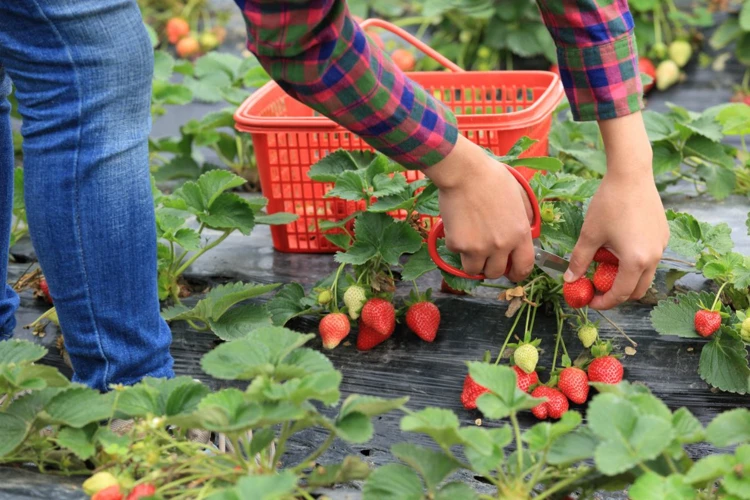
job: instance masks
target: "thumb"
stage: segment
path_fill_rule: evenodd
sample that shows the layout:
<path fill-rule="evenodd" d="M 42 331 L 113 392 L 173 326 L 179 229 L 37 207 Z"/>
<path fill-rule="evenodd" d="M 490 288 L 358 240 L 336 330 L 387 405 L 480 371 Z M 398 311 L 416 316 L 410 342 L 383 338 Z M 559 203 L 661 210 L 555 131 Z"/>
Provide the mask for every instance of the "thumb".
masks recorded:
<path fill-rule="evenodd" d="M 577 280 L 586 273 L 591 263 L 596 252 L 601 245 L 600 243 L 586 237 L 582 234 L 572 252 L 569 266 L 563 277 L 565 282 L 572 282 Z"/>

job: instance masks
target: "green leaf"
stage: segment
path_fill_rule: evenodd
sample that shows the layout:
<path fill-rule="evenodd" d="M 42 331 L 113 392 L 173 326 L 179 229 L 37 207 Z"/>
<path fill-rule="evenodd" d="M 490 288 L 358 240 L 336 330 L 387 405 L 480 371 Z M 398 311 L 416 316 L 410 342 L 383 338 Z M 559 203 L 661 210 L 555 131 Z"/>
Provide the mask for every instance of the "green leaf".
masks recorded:
<path fill-rule="evenodd" d="M 721 142 L 723 138 L 722 127 L 712 116 L 706 115 L 705 114 L 687 123 L 679 124 L 694 133 L 698 134 L 716 143 Z"/>
<path fill-rule="evenodd" d="M 548 448 L 561 437 L 573 431 L 581 424 L 582 420 L 580 413 L 573 411 L 569 411 L 564 413 L 560 421 L 553 424 L 546 422 L 538 423 L 524 433 L 523 440 L 528 443 L 529 449 L 532 453 L 536 453 Z"/>
<path fill-rule="evenodd" d="M 355 394 L 348 397 L 343 403 L 340 415 L 345 416 L 354 413 L 361 413 L 369 417 L 379 416 L 379 415 L 390 412 L 394 410 L 403 408 L 403 406 L 408 401 L 409 397 L 404 397 L 396 399 L 385 399 L 377 397 L 357 395 Z"/>
<path fill-rule="evenodd" d="M 745 135 L 750 134 L 750 106 L 743 103 L 735 103 L 726 105 L 717 115 L 716 118 L 723 126 L 723 133 L 729 135 Z"/>
<path fill-rule="evenodd" d="M 730 472 L 734 464 L 731 456 L 727 455 L 717 454 L 715 455 L 709 455 L 697 461 L 688 471 L 686 475 L 686 482 L 693 484 L 700 484 L 717 479 Z"/>
<path fill-rule="evenodd" d="M 170 105 L 185 105 L 193 101 L 193 92 L 188 88 L 179 84 L 173 84 L 165 81 L 157 80 L 152 81 L 152 100 L 155 102 Z"/>
<path fill-rule="evenodd" d="M 694 156 L 711 163 L 722 166 L 731 170 L 734 166 L 734 160 L 726 151 L 722 144 L 701 136 L 693 136 L 688 139 L 683 148 L 683 153 L 685 157 Z"/>
<path fill-rule="evenodd" d="M 363 487 L 363 500 L 422 500 L 423 487 L 421 481 L 415 472 L 405 466 L 397 464 L 389 464 L 379 468 L 372 472 Z"/>
<path fill-rule="evenodd" d="M 745 66 L 750 65 L 750 32 L 744 31 L 740 37 L 737 42 L 737 45 L 735 49 L 735 54 L 738 60 Z"/>
<path fill-rule="evenodd" d="M 208 103 L 217 103 L 223 100 L 221 89 L 231 86 L 230 77 L 225 73 L 221 72 L 217 72 L 205 76 L 199 79 L 194 78 L 190 76 L 185 76 L 182 83 L 192 92 L 196 100 Z"/>
<path fill-rule="evenodd" d="M 272 326 L 272 321 L 270 315 L 266 308 L 262 305 L 254 304 L 244 304 L 229 310 L 218 319 L 209 322 L 211 330 L 221 339 L 227 341 L 246 337 L 252 331 L 263 326 Z"/>
<path fill-rule="evenodd" d="M 112 415 L 113 409 L 114 393 L 101 394 L 93 389 L 81 387 L 74 387 L 61 392 L 53 397 L 46 407 L 45 410 L 53 421 L 72 427 L 80 428 L 90 423 L 106 419 Z"/>
<path fill-rule="evenodd" d="M 200 190 L 203 202 L 203 208 L 211 208 L 215 200 L 228 190 L 244 185 L 247 181 L 243 178 L 225 170 L 212 170 L 202 175 L 198 180 L 197 184 Z"/>
<path fill-rule="evenodd" d="M 249 343 L 244 339 L 222 344 L 202 357 L 201 366 L 205 373 L 217 379 L 236 380 L 248 380 L 264 373 L 271 373 L 274 368 L 274 364 L 270 362 L 270 350 L 265 345 Z"/>
<path fill-rule="evenodd" d="M 439 216 L 439 192 L 436 185 L 429 183 L 422 192 L 417 195 L 415 209 L 418 213 L 433 216 Z M 416 183 L 412 183 L 411 187 Z"/>
<path fill-rule="evenodd" d="M 173 57 L 167 52 L 159 50 L 160 51 L 154 51 L 154 78 L 168 81 L 172 74 L 175 62 Z"/>
<path fill-rule="evenodd" d="M 211 75 L 217 72 L 224 72 L 229 78 L 233 78 L 238 71 L 243 61 L 243 60 L 232 54 L 220 52 L 210 52 L 198 58 L 195 62 L 195 75 L 200 78 Z"/>
<path fill-rule="evenodd" d="M 365 200 L 371 197 L 371 193 L 369 193 L 365 184 L 364 175 L 364 171 L 346 171 L 337 176 L 335 185 L 331 190 L 326 193 L 325 198 L 338 198 L 346 200 L 355 201 Z"/>
<path fill-rule="evenodd" d="M 718 447 L 725 447 L 750 442 L 750 410 L 743 408 L 737 408 L 722 413 L 713 419 L 706 429 L 706 437 L 709 443 Z"/>
<path fill-rule="evenodd" d="M 750 6 L 745 2 L 740 12 L 739 19 L 739 23 L 741 28 L 746 32 L 750 32 Z"/>
<path fill-rule="evenodd" d="M 675 123 L 673 119 L 665 114 L 660 113 L 648 110 L 643 112 L 643 116 L 648 136 L 651 142 L 655 142 L 674 138 L 677 134 L 675 130 Z"/>
<path fill-rule="evenodd" d="M 438 268 L 430 256 L 426 244 L 423 244 L 421 249 L 409 257 L 402 270 L 401 277 L 402 281 L 414 281 L 423 275 Z"/>
<path fill-rule="evenodd" d="M 290 213 L 282 212 L 278 212 L 273 214 L 255 214 L 255 221 L 257 224 L 274 225 L 284 225 L 289 224 L 296 221 L 299 217 L 298 215 Z"/>
<path fill-rule="evenodd" d="M 550 172 L 557 172 L 562 168 L 563 164 L 559 159 L 547 157 L 531 157 L 527 158 L 521 158 L 514 160 L 509 160 L 506 162 L 509 166 L 516 167 L 522 167 Z"/>
<path fill-rule="evenodd" d="M 373 178 L 373 189 L 372 196 L 377 197 L 391 196 L 403 192 L 408 192 L 408 185 L 404 175 L 397 174 L 391 176 L 384 174 L 379 174 Z"/>
<path fill-rule="evenodd" d="M 674 171 L 680 167 L 682 160 L 682 156 L 669 142 L 664 142 L 653 145 L 653 167 L 654 175 L 657 176 Z"/>
<path fill-rule="evenodd" d="M 490 390 L 492 394 L 485 394 L 479 397 L 477 401 L 478 407 L 487 418 L 494 419 L 501 419 L 513 413 L 533 408 L 541 402 L 519 389 L 516 384 L 516 373 L 509 367 L 477 362 L 470 362 L 469 367 L 469 373 L 476 383 Z"/>
<path fill-rule="evenodd" d="M 162 400 L 166 399 L 163 405 L 163 411 L 159 412 L 165 416 L 170 417 L 177 415 L 190 413 L 196 410 L 202 399 L 208 395 L 211 391 L 208 387 L 199 382 L 185 378 L 177 378 L 173 386 L 165 384 L 165 388 L 172 389 L 162 393 Z"/>
<path fill-rule="evenodd" d="M 713 294 L 706 292 L 697 293 L 695 292 L 690 292 L 686 294 L 680 294 L 675 297 L 670 297 L 659 302 L 656 308 L 651 311 L 651 319 L 652 325 L 657 332 L 662 335 L 671 335 L 686 338 L 701 338 L 695 331 L 694 320 L 695 313 L 701 308 L 699 304 L 701 302 L 705 305 L 713 303 L 714 298 Z"/>
<path fill-rule="evenodd" d="M 633 500 L 691 500 L 696 498 L 697 493 L 686 481 L 684 476 L 674 474 L 665 478 L 653 472 L 649 472 L 639 477 L 628 490 L 629 498 Z"/>
<path fill-rule="evenodd" d="M 301 302 L 305 297 L 305 292 L 303 287 L 296 283 L 291 283 L 283 286 L 279 291 L 266 305 L 267 310 L 271 316 L 273 324 L 277 326 L 283 326 L 291 319 L 304 313 L 307 309 Z"/>
<path fill-rule="evenodd" d="M 593 458 L 597 447 L 600 441 L 588 428 L 582 427 L 570 433 L 562 436 L 554 442 L 547 456 L 547 462 L 552 465 L 565 466 L 585 460 Z"/>
<path fill-rule="evenodd" d="M 242 477 L 238 482 L 235 489 L 239 499 L 245 499 L 251 498 L 259 500 L 283 500 L 292 497 L 297 484 L 297 478 L 292 470 L 286 470 L 279 473 L 271 475 L 251 475 Z"/>
<path fill-rule="evenodd" d="M 364 480 L 369 476 L 370 472 L 369 466 L 361 460 L 354 456 L 346 456 L 341 464 L 320 466 L 314 469 L 307 479 L 307 484 L 314 487 L 329 486 L 346 483 L 356 480 Z"/>
<path fill-rule="evenodd" d="M 208 395 L 202 399 L 196 412 L 202 423 L 202 427 L 208 430 L 217 432 L 232 433 L 245 431 L 252 427 L 261 417 L 261 407 L 255 403 L 246 400 L 243 392 L 237 389 L 229 388 Z"/>
<path fill-rule="evenodd" d="M 470 279 L 460 278 L 441 270 L 441 275 L 448 285 L 450 287 L 456 290 L 470 292 L 479 286 L 480 281 Z M 462 263 L 460 255 L 449 250 L 446 248 L 444 240 L 438 240 L 438 253 L 445 262 L 458 269 L 462 269 Z"/>
<path fill-rule="evenodd" d="M 0 436 L 3 436 L 0 440 L 0 457 L 7 455 L 17 448 L 24 440 L 28 431 L 28 426 L 26 422 L 17 416 L 5 413 L 0 413 Z"/>
<path fill-rule="evenodd" d="M 368 211 L 377 213 L 388 212 L 399 210 L 407 210 L 416 202 L 407 190 L 404 189 L 393 195 L 381 197 L 367 209 Z"/>
<path fill-rule="evenodd" d="M 735 331 L 724 325 L 713 337 L 710 342 L 703 347 L 699 365 L 699 376 L 710 385 L 723 391 L 746 395 L 750 389 L 750 367 L 748 367 L 747 352 L 744 344 Z"/>
<path fill-rule="evenodd" d="M 557 203 L 556 207 L 561 211 L 562 221 L 554 225 L 544 224 L 542 227 L 542 237 L 546 244 L 551 245 L 558 250 L 558 253 L 567 253 L 571 252 L 578 240 L 583 222 L 583 212 L 579 207 L 572 203 Z"/>
<path fill-rule="evenodd" d="M 17 364 L 25 362 L 34 362 L 43 358 L 47 353 L 47 349 L 37 344 L 28 341 L 12 339 L 0 342 L 0 365 Z"/>
<path fill-rule="evenodd" d="M 191 228 L 182 228 L 174 233 L 174 241 L 185 250 L 190 251 L 196 251 L 200 249 L 200 236 L 197 231 L 196 231 Z"/>
<path fill-rule="evenodd" d="M 361 413 L 352 413 L 342 418 L 339 418 L 336 423 L 336 431 L 338 436 L 348 442 L 355 443 L 364 443 L 370 440 L 374 432 L 373 426 L 369 417 Z"/>
<path fill-rule="evenodd" d="M 728 17 L 714 32 L 709 41 L 711 47 L 718 50 L 724 48 L 740 37 L 743 31 L 739 24 L 738 18 Z"/>
<path fill-rule="evenodd" d="M 428 407 L 420 411 L 402 418 L 400 425 L 401 430 L 407 432 L 415 432 L 429 435 L 432 439 L 442 447 L 445 448 L 461 443 L 463 440 L 459 433 L 459 422 L 457 417 L 452 411 L 444 409 Z"/>
<path fill-rule="evenodd" d="M 430 492 L 434 492 L 439 484 L 453 472 L 461 467 L 460 462 L 440 451 L 435 451 L 425 447 L 407 443 L 400 443 L 392 446 L 391 451 L 396 457 L 414 469 L 421 475 L 425 482 L 427 488 Z"/>
<path fill-rule="evenodd" d="M 736 183 L 736 175 L 734 171 L 722 166 L 718 166 L 710 164 L 701 164 L 697 170 L 698 174 L 705 180 L 708 193 L 718 200 L 723 200 L 734 191 Z"/>
<path fill-rule="evenodd" d="M 685 213 L 678 213 L 668 210 L 667 215 L 671 235 L 668 248 L 685 257 L 695 257 L 708 248 L 720 254 L 728 253 L 734 246 L 731 236 L 732 229 L 726 223 L 712 224 L 697 221 L 693 216 Z"/>
<path fill-rule="evenodd" d="M 401 254 L 417 252 L 421 248 L 422 238 L 419 233 L 405 222 L 396 222 L 387 214 L 365 212 L 359 215 L 355 223 L 355 243 L 345 252 L 336 253 L 336 262 L 361 265 L 377 257 L 382 257 L 385 262 L 394 265 L 398 265 Z"/>
<path fill-rule="evenodd" d="M 56 439 L 58 445 L 69 450 L 82 460 L 86 460 L 94 454 L 95 450 L 94 436 L 98 426 L 95 424 L 90 424 L 83 428 L 75 428 L 65 427 L 60 430 Z"/>
<path fill-rule="evenodd" d="M 451 482 L 442 486 L 435 496 L 435 500 L 477 500 L 480 498 L 475 491 L 471 489 L 471 487 L 464 483 L 458 482 Z"/>
<path fill-rule="evenodd" d="M 698 420 L 688 409 L 683 407 L 674 412 L 672 422 L 674 428 L 678 439 L 682 444 L 696 443 L 703 440 L 705 435 L 702 424 Z"/>
<path fill-rule="evenodd" d="M 250 456 L 253 456 L 263 451 L 272 443 L 276 436 L 273 428 L 264 428 L 254 432 L 250 444 Z"/>
<path fill-rule="evenodd" d="M 255 224 L 255 217 L 252 208 L 246 200 L 235 194 L 231 193 L 222 193 L 213 203 L 207 213 L 198 214 L 198 220 L 203 223 L 209 228 L 222 230 L 235 229 L 239 230 L 243 235 L 249 235 Z"/>
<path fill-rule="evenodd" d="M 350 152 L 340 149 L 327 155 L 313 165 L 308 172 L 308 177 L 315 181 L 322 182 L 335 183 L 339 175 L 347 171 L 353 171 L 366 168 L 375 158 L 375 154 L 371 152 Z"/>

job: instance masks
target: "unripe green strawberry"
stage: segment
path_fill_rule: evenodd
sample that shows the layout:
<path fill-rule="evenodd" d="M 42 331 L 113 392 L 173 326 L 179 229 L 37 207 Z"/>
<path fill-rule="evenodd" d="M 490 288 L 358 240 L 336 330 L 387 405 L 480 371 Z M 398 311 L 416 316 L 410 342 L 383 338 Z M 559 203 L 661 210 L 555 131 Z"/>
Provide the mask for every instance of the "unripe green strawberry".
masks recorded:
<path fill-rule="evenodd" d="M 578 331 L 578 337 L 581 342 L 586 349 L 592 346 L 597 339 L 598 333 L 597 329 L 595 325 L 590 323 L 587 323 L 580 327 Z"/>
<path fill-rule="evenodd" d="M 516 349 L 513 356 L 516 365 L 528 374 L 534 372 L 539 358 L 538 350 L 531 344 L 523 344 Z"/>
<path fill-rule="evenodd" d="M 661 62 L 656 69 L 656 85 L 658 90 L 664 90 L 670 87 L 679 81 L 680 77 L 680 72 L 679 67 L 676 62 L 669 59 Z"/>
<path fill-rule="evenodd" d="M 668 50 L 667 46 L 663 43 L 656 43 L 652 48 L 653 53 L 656 58 L 658 59 L 662 59 L 666 57 L 667 55 Z"/>
<path fill-rule="evenodd" d="M 119 484 L 117 478 L 112 474 L 108 472 L 98 472 L 87 479 L 82 485 L 84 492 L 88 495 L 93 495 L 100 491 L 112 486 L 116 486 Z"/>
<path fill-rule="evenodd" d="M 741 337 L 744 342 L 750 343 L 750 316 L 743 321 L 741 325 L 741 329 L 740 333 Z"/>
<path fill-rule="evenodd" d="M 676 63 L 681 68 L 685 66 L 691 58 L 693 51 L 690 43 L 684 40 L 677 40 L 670 44 L 668 51 L 670 59 Z"/>
<path fill-rule="evenodd" d="M 546 223 L 554 223 L 556 218 L 554 208 L 551 204 L 546 204 L 546 203 L 541 206 L 540 212 L 542 221 Z"/>
<path fill-rule="evenodd" d="M 318 296 L 318 303 L 322 305 L 326 305 L 330 302 L 332 298 L 332 293 L 328 290 L 323 290 Z"/>
<path fill-rule="evenodd" d="M 352 285 L 344 292 L 344 302 L 348 309 L 349 316 L 353 319 L 358 319 L 362 309 L 367 300 L 365 289 L 358 285 Z"/>

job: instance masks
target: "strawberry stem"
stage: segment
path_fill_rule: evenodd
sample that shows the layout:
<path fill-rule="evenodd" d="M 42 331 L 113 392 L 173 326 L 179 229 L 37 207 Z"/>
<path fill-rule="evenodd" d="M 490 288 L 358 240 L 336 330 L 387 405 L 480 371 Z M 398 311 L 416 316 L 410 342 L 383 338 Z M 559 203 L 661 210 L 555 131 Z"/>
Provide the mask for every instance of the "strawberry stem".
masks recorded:
<path fill-rule="evenodd" d="M 331 299 L 332 303 L 332 312 L 336 313 L 339 312 L 338 305 L 337 285 L 339 280 L 340 274 L 345 267 L 347 265 L 343 263 L 338 267 L 331 289 L 332 291 L 331 295 L 332 295 Z"/>
<path fill-rule="evenodd" d="M 633 347 L 637 347 L 638 344 L 634 341 L 615 323 L 606 316 L 600 311 L 595 311 L 611 325 L 626 339 L 631 343 Z"/>
<path fill-rule="evenodd" d="M 516 316 L 513 324 L 510 330 L 507 335 L 503 345 L 502 346 L 497 358 L 494 364 L 498 365 L 507 346 L 519 321 L 523 311 L 524 307 L 531 307 L 524 303 Z"/>
<path fill-rule="evenodd" d="M 716 307 L 718 302 L 719 302 L 721 295 L 722 292 L 724 288 L 728 283 L 729 282 L 724 282 L 726 283 L 722 284 L 716 295 L 716 296 L 711 308 L 711 311 L 716 311 Z"/>

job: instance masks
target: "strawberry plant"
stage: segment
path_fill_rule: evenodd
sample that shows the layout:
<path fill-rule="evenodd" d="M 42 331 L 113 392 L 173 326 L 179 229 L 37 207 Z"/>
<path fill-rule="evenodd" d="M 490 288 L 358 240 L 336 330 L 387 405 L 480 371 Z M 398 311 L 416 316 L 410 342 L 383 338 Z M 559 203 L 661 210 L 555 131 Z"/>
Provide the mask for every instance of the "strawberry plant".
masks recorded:
<path fill-rule="evenodd" d="M 144 21 L 147 25 L 154 39 L 160 43 L 167 42 L 174 46 L 180 54 L 180 42 L 187 40 L 195 44 L 198 52 L 207 52 L 216 49 L 223 43 L 226 36 L 226 30 L 225 26 L 231 15 L 231 11 L 224 9 L 218 9 L 207 0 L 137 0 Z"/>
<path fill-rule="evenodd" d="M 157 233 L 159 240 L 158 249 L 159 295 L 162 300 L 169 297 L 179 304 L 181 289 L 179 282 L 181 275 L 201 256 L 221 243 L 235 231 L 248 236 L 256 224 L 286 224 L 296 220 L 297 215 L 282 213 L 266 215 L 261 212 L 267 202 L 266 198 L 256 197 L 247 199 L 228 191 L 245 183 L 243 178 L 223 170 L 213 170 L 204 174 L 196 181 L 187 181 L 171 195 L 165 195 L 153 184 L 154 201 L 156 208 Z M 208 237 L 207 231 L 214 231 L 215 238 Z"/>
<path fill-rule="evenodd" d="M 747 67 L 741 83 L 737 88 L 736 100 L 745 104 L 750 104 L 750 7 L 748 3 L 741 1 L 727 1 L 726 10 L 732 11 L 714 32 L 709 41 L 712 48 L 718 50 L 726 50 L 725 55 L 716 58 L 721 61 L 725 61 L 730 55 L 734 55 L 740 63 Z"/>
<path fill-rule="evenodd" d="M 12 209 L 13 221 L 11 229 L 10 243 L 10 247 L 14 246 L 19 241 L 28 235 L 28 228 L 25 203 L 24 198 L 23 169 L 17 166 L 14 171 L 13 196 L 13 205 Z"/>

